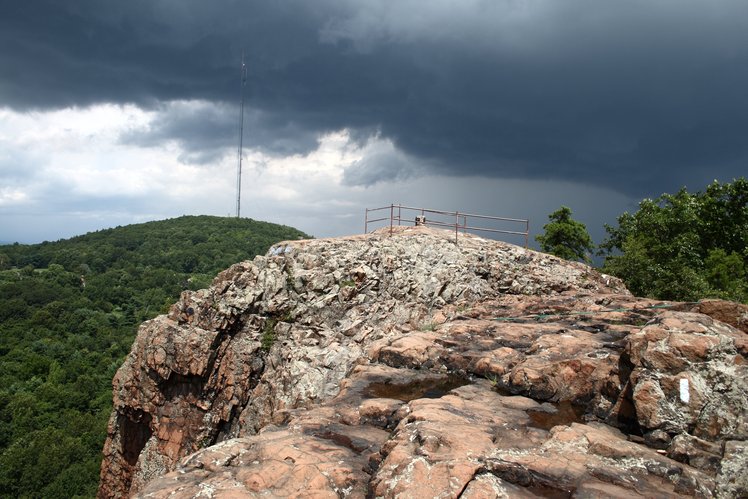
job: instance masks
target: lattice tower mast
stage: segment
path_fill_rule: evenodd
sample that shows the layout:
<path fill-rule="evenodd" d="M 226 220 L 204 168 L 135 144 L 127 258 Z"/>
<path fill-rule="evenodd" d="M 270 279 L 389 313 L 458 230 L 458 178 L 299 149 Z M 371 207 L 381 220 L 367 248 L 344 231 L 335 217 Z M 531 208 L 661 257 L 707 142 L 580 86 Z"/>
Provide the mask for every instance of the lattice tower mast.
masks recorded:
<path fill-rule="evenodd" d="M 245 58 L 244 51 L 242 51 L 242 55 L 240 75 L 240 128 L 238 152 L 238 157 L 236 193 L 236 217 L 239 218 L 241 211 L 241 183 L 243 151 L 243 137 L 244 115 L 244 88 L 246 84 L 247 76 L 247 68 L 245 62 Z"/>

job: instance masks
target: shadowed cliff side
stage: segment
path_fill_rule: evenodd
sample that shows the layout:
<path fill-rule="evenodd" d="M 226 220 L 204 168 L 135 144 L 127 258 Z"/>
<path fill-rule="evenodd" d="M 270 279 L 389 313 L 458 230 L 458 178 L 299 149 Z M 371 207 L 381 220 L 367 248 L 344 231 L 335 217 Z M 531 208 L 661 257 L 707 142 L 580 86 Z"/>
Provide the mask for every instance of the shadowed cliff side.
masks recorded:
<path fill-rule="evenodd" d="M 304 491 L 355 497 L 408 495 L 461 497 L 563 495 L 726 496 L 743 493 L 747 428 L 746 334 L 724 322 L 745 323 L 748 308 L 724 304 L 675 304 L 633 298 L 618 280 L 582 265 L 499 242 L 430 229 L 398 227 L 363 236 L 281 243 L 253 261 L 235 265 L 218 276 L 209 289 L 185 293 L 169 313 L 142 325 L 131 352 L 114 379 L 114 406 L 104 452 L 99 496 L 189 497 L 226 492 L 246 497 L 264 493 L 284 497 Z M 687 310 L 720 310 L 720 321 Z"/>

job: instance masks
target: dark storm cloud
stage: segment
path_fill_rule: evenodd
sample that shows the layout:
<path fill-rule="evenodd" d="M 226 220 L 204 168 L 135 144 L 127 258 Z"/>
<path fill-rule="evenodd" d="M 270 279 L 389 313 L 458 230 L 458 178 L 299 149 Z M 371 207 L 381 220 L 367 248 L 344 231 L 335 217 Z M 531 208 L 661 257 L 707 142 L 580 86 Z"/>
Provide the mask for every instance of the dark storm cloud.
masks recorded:
<path fill-rule="evenodd" d="M 696 190 L 715 177 L 725 181 L 745 173 L 748 156 L 748 1 L 642 1 L 620 2 L 513 0 L 363 2 L 323 1 L 93 1 L 30 1 L 4 2 L 0 10 L 0 104 L 17 109 L 52 108 L 103 102 L 127 102 L 168 111 L 147 130 L 134 132 L 122 139 L 146 145 L 165 140 L 181 141 L 190 160 L 208 161 L 233 144 L 238 97 L 238 60 L 243 46 L 247 48 L 250 78 L 246 89 L 250 121 L 249 145 L 258 145 L 278 154 L 299 153 L 314 147 L 317 134 L 346 127 L 363 140 L 375 129 L 408 156 L 440 173 L 577 181 L 605 186 L 637 196 L 657 193 L 687 184 Z M 384 154 L 352 166 L 344 180 L 365 186 L 410 170 Z M 198 99 L 219 104 L 216 110 L 197 113 L 164 102 Z"/>
<path fill-rule="evenodd" d="M 208 164 L 216 161 L 227 154 L 235 154 L 239 135 L 239 116 L 236 106 L 205 101 L 172 101 L 158 106 L 154 119 L 146 126 L 131 129 L 120 135 L 120 143 L 133 144 L 145 147 L 157 146 L 168 141 L 176 141 L 184 153 L 180 160 L 186 163 Z M 288 155 L 299 154 L 314 148 L 318 142 L 314 130 L 303 128 L 291 121 L 278 119 L 278 115 L 265 113 L 257 110 L 247 109 L 245 113 L 245 122 L 244 145 L 262 150 L 273 154 Z"/>

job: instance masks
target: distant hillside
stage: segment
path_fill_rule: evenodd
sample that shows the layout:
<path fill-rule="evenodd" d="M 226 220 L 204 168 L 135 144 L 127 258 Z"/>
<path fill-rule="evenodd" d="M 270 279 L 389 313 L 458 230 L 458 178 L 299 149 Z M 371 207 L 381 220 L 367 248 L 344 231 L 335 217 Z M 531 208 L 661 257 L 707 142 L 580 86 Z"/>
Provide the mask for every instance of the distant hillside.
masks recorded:
<path fill-rule="evenodd" d="M 139 324 L 167 310 L 183 290 L 204 288 L 218 272 L 237 262 L 265 253 L 271 245 L 281 240 L 310 237 L 290 227 L 244 219 L 201 216 L 185 217 L 102 230 L 66 240 L 30 245 L 15 244 L 0 246 L 0 497 L 90 497 L 95 495 L 108 414 L 111 410 L 111 379 L 129 350 Z"/>
<path fill-rule="evenodd" d="M 0 261 L 1 269 L 11 266 L 20 267 L 32 265 L 36 268 L 42 268 L 52 264 L 60 264 L 67 270 L 76 271 L 80 265 L 87 265 L 90 270 L 99 271 L 131 265 L 148 265 L 183 272 L 214 273 L 232 264 L 265 252 L 270 245 L 279 240 L 305 238 L 309 236 L 293 228 L 249 219 L 206 216 L 184 216 L 179 218 L 131 225 L 98 231 L 64 240 L 30 245 L 16 244 L 0 246 L 0 254 L 4 254 L 10 260 Z"/>

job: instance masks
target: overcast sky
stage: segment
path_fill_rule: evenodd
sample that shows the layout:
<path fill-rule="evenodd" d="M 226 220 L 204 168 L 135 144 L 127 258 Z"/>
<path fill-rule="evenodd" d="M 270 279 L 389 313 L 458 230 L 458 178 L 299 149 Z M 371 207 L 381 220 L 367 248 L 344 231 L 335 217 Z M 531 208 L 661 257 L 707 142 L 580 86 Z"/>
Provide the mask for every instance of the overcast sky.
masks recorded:
<path fill-rule="evenodd" d="M 239 132 L 240 60 L 245 49 L 247 65 L 242 216 L 288 224 L 319 237 L 363 232 L 364 209 L 392 203 L 530 219 L 533 233 L 540 231 L 550 212 L 567 204 L 600 243 L 603 223 L 614 223 L 617 214 L 635 209 L 639 200 L 680 189 L 701 190 L 712 180 L 728 181 L 748 173 L 748 3 L 744 0 L 345 0 L 70 0 L 0 0 L 0 241 L 38 242 L 68 237 L 97 229 L 188 214 L 234 215 Z"/>

